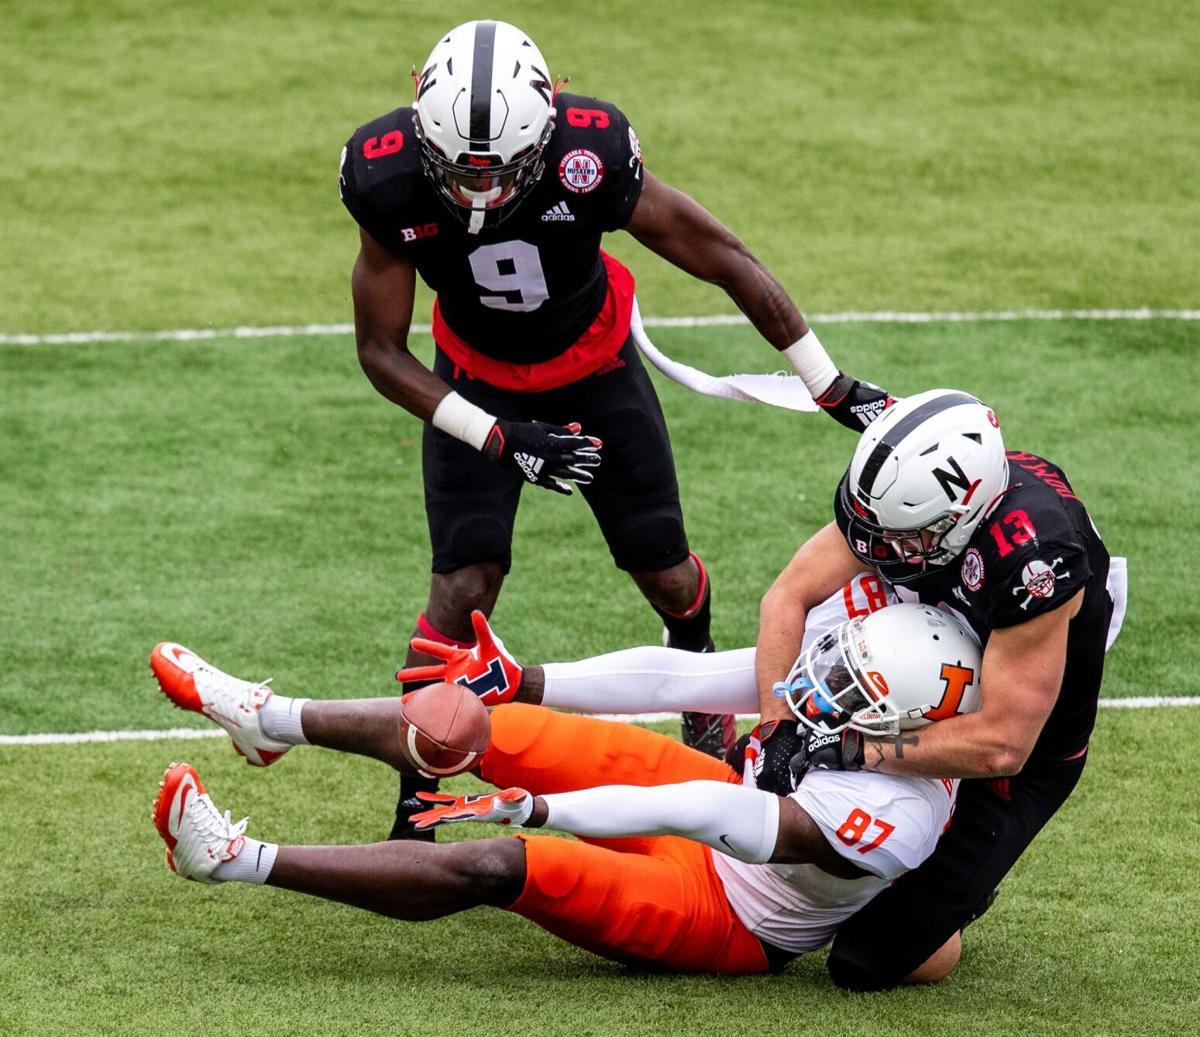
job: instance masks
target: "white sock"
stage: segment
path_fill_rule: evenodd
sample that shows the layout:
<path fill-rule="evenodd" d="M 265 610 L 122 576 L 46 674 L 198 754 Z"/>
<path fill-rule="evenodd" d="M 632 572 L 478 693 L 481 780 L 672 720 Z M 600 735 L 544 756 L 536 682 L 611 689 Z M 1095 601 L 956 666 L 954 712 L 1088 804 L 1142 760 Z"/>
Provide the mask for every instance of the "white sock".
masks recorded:
<path fill-rule="evenodd" d="M 312 700 L 305 698 L 292 698 L 273 693 L 259 712 L 260 725 L 264 735 L 271 740 L 292 745 L 309 744 L 302 730 L 301 716 L 304 705 Z"/>
<path fill-rule="evenodd" d="M 238 856 L 217 866 L 213 873 L 212 877 L 218 881 L 240 881 L 264 885 L 272 869 L 279 849 L 278 844 L 269 843 L 245 837 L 244 845 Z"/>

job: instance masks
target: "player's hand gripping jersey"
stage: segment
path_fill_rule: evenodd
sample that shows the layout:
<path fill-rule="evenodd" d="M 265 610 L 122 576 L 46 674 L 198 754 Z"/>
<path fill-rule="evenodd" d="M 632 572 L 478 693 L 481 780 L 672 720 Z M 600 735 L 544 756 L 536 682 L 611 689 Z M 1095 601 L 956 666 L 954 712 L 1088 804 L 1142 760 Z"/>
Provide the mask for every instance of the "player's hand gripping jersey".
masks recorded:
<path fill-rule="evenodd" d="M 467 372 L 501 388 L 530 391 L 551 389 L 588 375 L 612 359 L 627 339 L 634 281 L 627 269 L 600 250 L 601 233 L 623 228 L 630 219 L 643 187 L 640 145 L 624 114 L 608 102 L 560 92 L 555 99 L 555 128 L 545 152 L 545 171 L 503 223 L 474 234 L 449 214 L 424 173 L 411 108 L 399 108 L 357 129 L 343 151 L 340 178 L 341 199 L 357 222 L 378 242 L 412 261 L 422 278 L 436 293 L 433 334 L 439 347 Z M 523 365 L 539 365 L 532 374 Z"/>

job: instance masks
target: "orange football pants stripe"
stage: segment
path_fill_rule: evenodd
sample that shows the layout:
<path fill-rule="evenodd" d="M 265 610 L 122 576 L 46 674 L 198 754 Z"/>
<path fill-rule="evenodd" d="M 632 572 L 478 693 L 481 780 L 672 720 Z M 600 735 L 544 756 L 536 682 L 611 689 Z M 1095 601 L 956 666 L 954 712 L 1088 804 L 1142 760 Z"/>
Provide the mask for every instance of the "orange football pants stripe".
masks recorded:
<path fill-rule="evenodd" d="M 527 883 L 510 909 L 572 944 L 613 960 L 681 971 L 739 974 L 767 972 L 768 964 L 761 945 L 730 908 L 707 846 L 684 839 L 666 836 L 584 841 L 522 835 L 526 850 Z M 509 704 L 492 711 L 492 744 L 479 765 L 482 778 L 499 787 L 520 786 L 540 795 L 610 784 L 656 785 L 695 780 L 740 781 L 731 767 L 664 736 L 637 727 L 564 714 L 529 705 Z"/>

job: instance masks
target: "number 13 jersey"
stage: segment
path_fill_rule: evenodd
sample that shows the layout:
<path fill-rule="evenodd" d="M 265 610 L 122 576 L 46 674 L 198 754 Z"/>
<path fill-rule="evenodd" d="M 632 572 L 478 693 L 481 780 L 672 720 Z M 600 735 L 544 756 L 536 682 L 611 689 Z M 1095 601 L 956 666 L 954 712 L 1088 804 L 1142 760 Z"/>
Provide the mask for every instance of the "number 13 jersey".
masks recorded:
<path fill-rule="evenodd" d="M 341 200 L 360 226 L 386 248 L 411 260 L 427 285 L 435 292 L 434 337 L 440 347 L 468 372 L 504 388 L 542 390 L 577 380 L 609 362 L 628 336 L 634 281 L 627 270 L 600 250 L 601 234 L 625 227 L 637 203 L 643 183 L 640 143 L 625 117 L 613 104 L 562 92 L 555 99 L 555 128 L 544 153 L 545 171 L 501 224 L 474 234 L 445 206 L 424 174 L 411 108 L 399 108 L 358 128 L 343 151 L 339 181 Z"/>

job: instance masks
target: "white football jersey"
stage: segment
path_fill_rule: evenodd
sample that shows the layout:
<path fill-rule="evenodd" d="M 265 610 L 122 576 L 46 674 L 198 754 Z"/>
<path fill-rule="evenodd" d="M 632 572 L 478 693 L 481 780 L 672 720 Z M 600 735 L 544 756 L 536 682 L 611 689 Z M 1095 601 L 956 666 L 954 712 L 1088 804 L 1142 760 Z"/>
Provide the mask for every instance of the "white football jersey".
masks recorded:
<path fill-rule="evenodd" d="M 871 874 L 857 879 L 838 878 L 813 865 L 752 865 L 714 852 L 713 858 L 732 908 L 751 931 L 773 946 L 799 954 L 826 945 L 841 923 L 902 874 L 918 866 L 932 852 L 951 815 L 959 782 L 858 772 L 809 771 L 792 796 L 814 820 L 832 847 L 842 856 Z M 802 651 L 814 640 L 849 619 L 866 616 L 899 600 L 893 586 L 874 573 L 862 572 L 808 613 Z"/>
<path fill-rule="evenodd" d="M 874 573 L 862 572 L 854 577 L 820 604 L 810 610 L 807 615 L 801 653 L 807 650 L 812 642 L 848 620 L 864 617 L 888 605 L 897 603 L 899 599 L 891 584 Z"/>
<path fill-rule="evenodd" d="M 748 864 L 715 852 L 713 858 L 731 907 L 751 932 L 773 946 L 796 954 L 816 949 L 830 941 L 839 925 L 898 877 L 916 867 L 932 853 L 951 816 L 958 785 L 957 780 L 914 778 L 864 772 L 817 771 L 809 772 L 792 796 L 815 821 L 831 846 L 840 855 L 871 874 L 855 879 L 838 878 L 811 864 Z"/>

